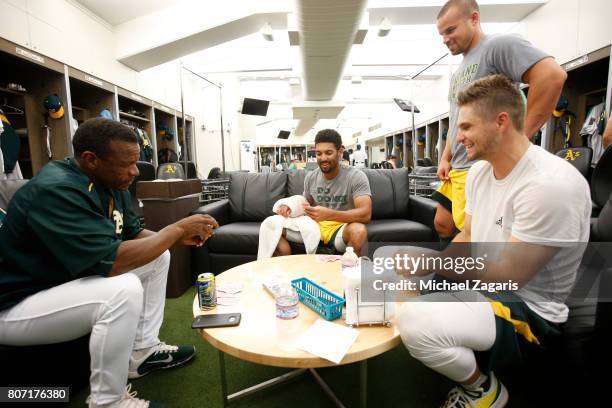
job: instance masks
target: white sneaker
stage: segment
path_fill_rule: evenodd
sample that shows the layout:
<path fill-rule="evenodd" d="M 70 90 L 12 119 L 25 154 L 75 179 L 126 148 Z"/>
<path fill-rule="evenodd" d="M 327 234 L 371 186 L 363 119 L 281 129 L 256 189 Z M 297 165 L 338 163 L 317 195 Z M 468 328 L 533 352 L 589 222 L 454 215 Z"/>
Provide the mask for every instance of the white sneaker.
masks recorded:
<path fill-rule="evenodd" d="M 169 408 L 165 405 L 156 403 L 137 398 L 136 399 L 137 391 L 131 391 L 131 384 L 127 384 L 125 391 L 120 400 L 110 404 L 102 405 L 95 404 L 91 399 L 91 395 L 87 398 L 86 402 L 89 408 Z"/>
<path fill-rule="evenodd" d="M 130 357 L 128 376 L 129 379 L 139 378 L 155 370 L 161 369 L 165 369 L 182 365 L 191 360 L 195 355 L 195 347 L 191 345 L 168 345 L 161 341 L 160 343 L 150 348 L 146 354 L 137 359 L 133 356 Z"/>
<path fill-rule="evenodd" d="M 455 387 L 451 389 L 442 408 L 502 408 L 508 403 L 508 392 L 504 385 L 498 381 L 492 371 L 490 374 L 490 384 L 487 390 L 480 388 L 473 390 L 468 390 L 460 386 Z"/>

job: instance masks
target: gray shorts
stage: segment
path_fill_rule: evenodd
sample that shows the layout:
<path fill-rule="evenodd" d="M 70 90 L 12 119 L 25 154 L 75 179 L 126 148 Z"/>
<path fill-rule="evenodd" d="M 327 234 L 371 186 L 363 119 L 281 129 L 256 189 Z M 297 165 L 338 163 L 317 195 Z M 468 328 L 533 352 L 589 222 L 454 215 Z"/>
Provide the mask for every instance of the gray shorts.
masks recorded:
<path fill-rule="evenodd" d="M 346 248 L 346 244 L 343 240 L 343 231 L 347 224 L 343 224 L 336 232 L 334 240 L 333 245 L 336 251 L 341 253 L 345 252 Z M 291 230 L 286 228 L 286 240 L 296 243 L 304 243 L 300 232 Z"/>

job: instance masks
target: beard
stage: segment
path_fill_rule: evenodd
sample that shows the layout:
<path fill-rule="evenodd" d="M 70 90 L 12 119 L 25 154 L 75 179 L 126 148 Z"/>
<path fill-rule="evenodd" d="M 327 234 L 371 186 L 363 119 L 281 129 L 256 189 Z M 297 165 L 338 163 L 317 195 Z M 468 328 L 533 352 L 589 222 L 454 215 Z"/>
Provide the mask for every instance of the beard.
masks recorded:
<path fill-rule="evenodd" d="M 338 164 L 337 162 L 327 161 L 323 161 L 325 162 L 318 162 L 319 167 L 320 169 L 323 173 L 327 173 L 331 172 L 335 170 Z M 327 164 L 327 168 L 322 167 Z"/>

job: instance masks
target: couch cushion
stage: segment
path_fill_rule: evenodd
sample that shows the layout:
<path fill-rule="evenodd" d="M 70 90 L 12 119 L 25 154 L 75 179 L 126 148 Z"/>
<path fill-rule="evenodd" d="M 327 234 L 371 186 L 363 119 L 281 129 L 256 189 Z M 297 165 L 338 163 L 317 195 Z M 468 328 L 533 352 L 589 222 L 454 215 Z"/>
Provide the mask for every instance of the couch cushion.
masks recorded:
<path fill-rule="evenodd" d="M 368 240 L 374 242 L 390 242 L 388 244 L 400 242 L 432 242 L 433 238 L 433 234 L 430 228 L 420 223 L 404 219 L 387 219 L 383 220 L 372 220 L 370 224 L 366 225 L 368 233 Z"/>
<path fill-rule="evenodd" d="M 242 254 L 257 254 L 258 246 L 260 222 L 236 222 L 224 225 L 215 230 L 215 234 L 206 241 L 210 252 L 219 253 Z"/>
<path fill-rule="evenodd" d="M 376 220 L 398 218 L 407 218 L 408 214 L 409 191 L 408 176 L 408 170 L 404 168 L 391 170 L 385 169 L 365 169 L 363 170 L 368 178 L 372 195 L 372 218 Z"/>
<path fill-rule="evenodd" d="M 287 195 L 289 196 L 298 195 L 302 195 L 304 191 L 304 182 L 307 171 L 302 169 L 292 172 L 288 173 L 287 186 Z"/>
<path fill-rule="evenodd" d="M 287 176 L 285 172 L 267 173 L 248 173 L 238 172 L 230 174 L 229 200 L 230 202 L 230 219 L 232 222 L 243 221 L 263 221 L 267 216 L 272 215 L 272 207 L 277 200 L 286 196 L 286 188 Z"/>

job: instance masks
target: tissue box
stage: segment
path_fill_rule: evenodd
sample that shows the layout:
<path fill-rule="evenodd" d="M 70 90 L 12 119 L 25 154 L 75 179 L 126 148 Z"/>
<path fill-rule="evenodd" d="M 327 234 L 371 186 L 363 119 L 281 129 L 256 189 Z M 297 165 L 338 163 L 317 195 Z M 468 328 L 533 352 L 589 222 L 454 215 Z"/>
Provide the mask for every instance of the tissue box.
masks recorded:
<path fill-rule="evenodd" d="M 395 313 L 395 306 L 394 302 L 366 302 L 361 299 L 361 269 L 359 265 L 351 270 L 345 270 L 343 276 L 343 284 L 346 301 L 346 306 L 345 323 L 349 325 L 376 324 L 387 324 Z"/>

